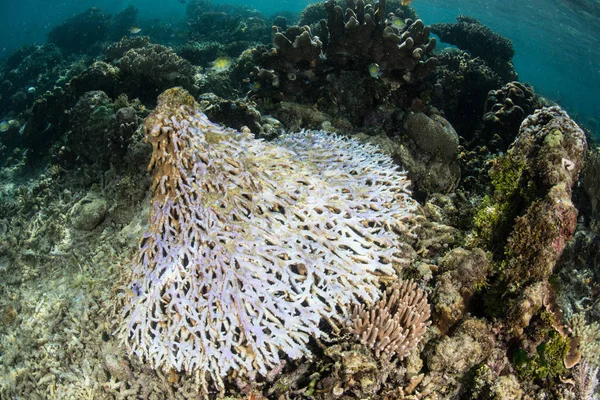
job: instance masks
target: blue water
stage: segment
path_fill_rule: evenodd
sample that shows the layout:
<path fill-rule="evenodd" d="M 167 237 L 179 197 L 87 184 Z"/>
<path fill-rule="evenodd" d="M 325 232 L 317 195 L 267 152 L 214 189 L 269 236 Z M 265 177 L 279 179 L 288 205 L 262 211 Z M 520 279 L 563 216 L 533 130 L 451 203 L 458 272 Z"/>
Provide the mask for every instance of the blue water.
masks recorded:
<path fill-rule="evenodd" d="M 454 22 L 456 15 L 464 14 L 474 17 L 498 33 L 513 40 L 516 53 L 514 61 L 520 80 L 531 83 L 538 93 L 558 102 L 580 121 L 589 126 L 600 136 L 600 40 L 600 0 L 495 0 L 486 1 L 464 0 L 414 0 L 413 5 L 425 23 Z M 8 56 L 12 50 L 24 44 L 45 42 L 47 31 L 66 19 L 93 6 L 100 8 L 107 13 L 115 13 L 132 4 L 139 9 L 141 19 L 158 18 L 176 23 L 185 17 L 186 3 L 178 0 L 66 0 L 59 2 L 40 0 L 25 0 L 9 2 L 5 0 L 0 5 L 0 10 L 3 20 L 0 26 L 0 57 Z M 244 1 L 238 0 L 218 1 L 213 3 L 240 4 L 255 8 L 267 16 L 281 10 L 300 11 L 308 4 L 309 0 L 264 0 Z"/>

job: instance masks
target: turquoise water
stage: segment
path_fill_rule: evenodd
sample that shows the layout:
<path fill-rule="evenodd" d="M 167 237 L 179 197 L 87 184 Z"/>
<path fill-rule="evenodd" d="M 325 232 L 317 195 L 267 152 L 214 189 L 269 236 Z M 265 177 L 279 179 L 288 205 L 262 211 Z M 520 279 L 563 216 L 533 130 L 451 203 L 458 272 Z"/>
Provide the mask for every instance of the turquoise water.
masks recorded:
<path fill-rule="evenodd" d="M 546 1 L 540 0 L 476 1 L 472 0 L 415 0 L 412 4 L 426 24 L 441 22 L 454 22 L 456 15 L 463 14 L 474 17 L 498 33 L 512 40 L 515 48 L 514 63 L 520 79 L 533 84 L 537 92 L 559 103 L 598 134 L 599 127 L 597 118 L 600 113 L 600 46 L 598 35 L 600 31 L 600 2 L 593 0 Z M 132 4 L 139 9 L 141 19 L 151 19 L 156 18 L 176 24 L 185 17 L 186 2 L 182 0 L 164 0 L 160 1 L 140 0 L 133 1 L 119 0 L 70 0 L 55 2 L 29 0 L 2 4 L 1 9 L 4 20 L 0 26 L 0 56 L 8 56 L 12 50 L 23 44 L 44 42 L 49 30 L 66 19 L 93 6 L 100 8 L 107 13 L 115 13 Z M 248 1 L 233 0 L 214 2 L 237 4 L 255 8 L 267 16 L 282 10 L 296 12 L 300 11 L 310 2 L 305 0 L 292 0 L 274 1 L 262 0 Z"/>

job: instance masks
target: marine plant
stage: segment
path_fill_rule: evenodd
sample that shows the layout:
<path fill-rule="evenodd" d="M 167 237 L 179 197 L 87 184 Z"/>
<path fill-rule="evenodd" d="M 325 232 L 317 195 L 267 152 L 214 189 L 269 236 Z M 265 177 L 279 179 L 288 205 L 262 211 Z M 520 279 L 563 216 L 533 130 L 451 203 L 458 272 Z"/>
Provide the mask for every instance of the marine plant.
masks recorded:
<path fill-rule="evenodd" d="M 157 368 L 197 373 L 205 391 L 210 378 L 220 390 L 224 388 L 224 376 L 235 370 L 239 376 L 264 375 L 280 364 L 282 354 L 293 359 L 311 355 L 307 344 L 310 337 L 328 337 L 319 325 L 322 319 L 333 325 L 345 324 L 349 307 L 358 300 L 371 304 L 378 299 L 378 284 L 382 275 L 391 275 L 410 259 L 401 237 L 410 234 L 416 205 L 407 192 L 409 182 L 388 156 L 381 154 L 377 148 L 320 132 L 304 132 L 287 135 L 273 145 L 257 140 L 247 131 L 239 132 L 213 124 L 197 110 L 194 98 L 181 88 L 173 88 L 160 95 L 156 110 L 145 120 L 146 139 L 154 146 L 150 165 L 153 175 L 150 227 L 141 240 L 138 256 L 132 267 L 122 294 L 124 300 L 122 338 L 131 351 Z"/>

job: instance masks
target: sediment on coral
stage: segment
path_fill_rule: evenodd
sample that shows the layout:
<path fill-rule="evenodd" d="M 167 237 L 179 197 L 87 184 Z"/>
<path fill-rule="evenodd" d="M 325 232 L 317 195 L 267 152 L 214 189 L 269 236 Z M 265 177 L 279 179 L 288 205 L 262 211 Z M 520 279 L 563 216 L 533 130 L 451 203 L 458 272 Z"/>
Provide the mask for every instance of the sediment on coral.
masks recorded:
<path fill-rule="evenodd" d="M 406 175 L 375 147 L 319 132 L 305 132 L 287 135 L 272 144 L 256 140 L 248 131 L 237 132 L 214 124 L 197 110 L 194 98 L 179 87 L 161 94 L 157 109 L 145 120 L 146 136 L 154 150 L 150 165 L 153 172 L 151 226 L 141 240 L 139 256 L 132 266 L 121 294 L 124 303 L 121 336 L 132 352 L 158 369 L 197 372 L 205 388 L 209 379 L 222 390 L 225 376 L 234 371 L 246 377 L 253 373 L 266 374 L 280 363 L 280 353 L 294 359 L 310 354 L 307 345 L 309 337 L 326 337 L 319 325 L 322 318 L 333 324 L 342 325 L 346 318 L 344 311 L 359 298 L 368 303 L 378 300 L 379 275 L 390 275 L 407 263 L 413 255 L 401 237 L 411 236 L 416 204 L 409 196 Z"/>

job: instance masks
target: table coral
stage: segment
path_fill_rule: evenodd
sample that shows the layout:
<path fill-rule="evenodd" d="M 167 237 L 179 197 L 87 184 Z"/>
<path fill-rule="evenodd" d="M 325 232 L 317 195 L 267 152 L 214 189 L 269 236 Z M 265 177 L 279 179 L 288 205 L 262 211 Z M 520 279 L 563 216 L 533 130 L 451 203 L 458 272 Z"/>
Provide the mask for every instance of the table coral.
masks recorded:
<path fill-rule="evenodd" d="M 462 15 L 457 17 L 457 24 L 441 23 L 431 25 L 432 32 L 439 36 L 441 41 L 455 45 L 460 49 L 469 51 L 473 57 L 479 57 L 485 61 L 494 71 L 500 75 L 505 82 L 517 79 L 517 75 L 514 70 L 512 59 L 514 55 L 514 48 L 512 42 L 508 39 L 497 34 L 490 29 L 473 18 Z"/>
<path fill-rule="evenodd" d="M 129 273 L 129 281 L 122 293 L 124 300 L 122 336 L 133 352 L 157 368 L 197 373 L 206 390 L 208 375 L 219 389 L 224 389 L 223 377 L 232 370 L 249 377 L 256 372 L 264 375 L 281 363 L 281 355 L 297 358 L 310 354 L 306 344 L 310 336 L 325 337 L 319 325 L 322 318 L 334 324 L 345 322 L 350 305 L 359 299 L 371 304 L 378 299 L 379 276 L 392 274 L 410 259 L 401 236 L 411 235 L 416 204 L 409 196 L 406 175 L 375 147 L 320 132 L 305 132 L 287 135 L 274 144 L 257 140 L 247 131 L 239 132 L 213 124 L 199 111 L 192 96 L 179 87 L 162 93 L 156 110 L 145 121 L 146 138 L 152 145 L 153 193 L 150 228 L 142 238 L 138 257 Z"/>

